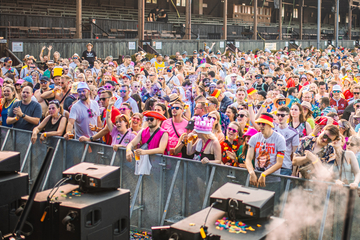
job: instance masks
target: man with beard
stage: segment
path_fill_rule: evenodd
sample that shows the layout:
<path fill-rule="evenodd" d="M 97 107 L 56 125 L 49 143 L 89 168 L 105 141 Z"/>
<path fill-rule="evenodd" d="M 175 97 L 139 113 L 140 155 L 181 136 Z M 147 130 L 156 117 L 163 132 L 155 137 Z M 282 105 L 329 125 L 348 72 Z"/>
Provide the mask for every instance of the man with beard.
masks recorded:
<path fill-rule="evenodd" d="M 130 92 L 130 89 L 128 85 L 123 84 L 119 90 L 120 98 L 118 98 L 114 105 L 115 108 L 119 109 L 122 103 L 129 103 L 130 107 L 131 106 L 133 114 L 134 113 L 138 113 L 139 111 L 138 106 L 135 100 L 133 99 L 129 96 Z"/>
<path fill-rule="evenodd" d="M 142 113 L 146 118 L 147 124 L 148 122 L 148 127 L 140 131 L 134 139 L 127 145 L 126 150 L 126 157 L 127 161 L 131 162 L 134 157 L 133 149 L 140 143 L 144 144 L 143 145 L 139 148 L 135 150 L 135 157 L 139 160 L 141 155 L 166 154 L 167 154 L 168 134 L 164 129 L 160 128 L 160 125 L 162 121 L 166 120 L 166 117 L 161 114 L 161 113 L 153 111 L 149 111 Z M 145 150 L 145 144 L 148 144 Z"/>
<path fill-rule="evenodd" d="M 100 128 L 102 125 L 100 118 L 100 112 L 98 104 L 96 101 L 90 99 L 90 90 L 87 84 L 83 82 L 79 82 L 77 86 L 78 97 L 80 101 L 77 102 L 71 107 L 68 124 L 66 129 L 66 133 L 64 136 L 65 140 L 69 140 L 70 136 L 75 133 L 75 138 L 77 139 L 81 136 L 92 137 L 96 132 L 91 130 L 89 126 L 94 125 Z"/>
<path fill-rule="evenodd" d="M 48 109 L 49 101 L 54 100 L 52 99 L 45 99 L 40 96 L 45 92 L 50 91 L 49 84 L 50 84 L 50 80 L 48 77 L 44 76 L 40 78 L 40 89 L 36 90 L 34 94 L 38 102 L 41 106 L 42 110 L 42 119 L 44 118 L 46 113 Z"/>
<path fill-rule="evenodd" d="M 63 105 L 63 103 L 66 97 L 69 95 L 71 86 L 70 85 L 69 83 L 71 79 L 69 76 L 65 75 L 61 76 L 58 76 L 54 77 L 54 81 L 56 77 L 56 80 L 58 85 L 55 86 L 53 90 L 49 89 L 46 91 L 44 91 L 42 92 L 40 97 L 49 101 L 53 100 L 54 99 L 58 100 L 61 105 Z"/>
<path fill-rule="evenodd" d="M 176 100 L 171 106 L 171 108 L 172 118 L 168 119 L 163 122 L 161 126 L 164 130 L 168 132 L 169 136 L 169 143 L 170 153 L 172 154 L 178 142 L 181 135 L 186 132 L 185 126 L 186 127 L 188 123 L 187 119 L 186 121 L 183 117 L 182 118 L 184 105 L 180 100 Z M 175 156 L 181 157 L 181 153 Z"/>
<path fill-rule="evenodd" d="M 13 127 L 16 128 L 26 130 L 32 130 L 39 124 L 41 116 L 42 116 L 42 112 L 40 104 L 36 102 L 31 100 L 33 93 L 33 89 L 28 86 L 23 88 L 21 93 L 22 101 L 15 102 L 9 112 L 8 117 L 6 121 L 8 125 L 13 124 Z"/>
<path fill-rule="evenodd" d="M 259 126 L 260 132 L 251 137 L 249 143 L 249 148 L 247 154 L 245 163 L 248 171 L 250 175 L 250 184 L 251 184 L 257 187 L 260 185 L 261 187 L 265 187 L 265 180 L 266 176 L 272 173 L 280 174 L 280 170 L 283 164 L 284 154 L 286 150 L 286 145 L 284 137 L 279 133 L 275 132 L 273 129 L 274 127 L 272 114 L 264 113 L 255 121 Z M 263 171 L 258 179 L 254 171 L 252 160 L 255 159 L 255 169 L 258 170 Z"/>

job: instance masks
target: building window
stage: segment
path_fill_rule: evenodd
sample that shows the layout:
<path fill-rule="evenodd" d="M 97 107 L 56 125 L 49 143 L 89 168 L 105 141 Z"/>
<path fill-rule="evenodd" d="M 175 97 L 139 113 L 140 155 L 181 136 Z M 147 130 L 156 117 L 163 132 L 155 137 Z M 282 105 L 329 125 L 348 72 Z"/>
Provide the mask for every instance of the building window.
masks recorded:
<path fill-rule="evenodd" d="M 298 10 L 299 9 L 295 8 L 293 10 L 293 18 L 298 18 Z"/>
<path fill-rule="evenodd" d="M 180 6 L 181 4 L 181 0 L 176 0 L 176 6 Z"/>
<path fill-rule="evenodd" d="M 146 3 L 151 3 L 151 0 L 146 0 Z"/>
<path fill-rule="evenodd" d="M 186 5 L 186 0 L 182 0 L 182 2 L 181 6 L 185 7 Z"/>
<path fill-rule="evenodd" d="M 285 10 L 283 5 L 282 10 L 282 17 L 286 16 L 285 15 Z"/>

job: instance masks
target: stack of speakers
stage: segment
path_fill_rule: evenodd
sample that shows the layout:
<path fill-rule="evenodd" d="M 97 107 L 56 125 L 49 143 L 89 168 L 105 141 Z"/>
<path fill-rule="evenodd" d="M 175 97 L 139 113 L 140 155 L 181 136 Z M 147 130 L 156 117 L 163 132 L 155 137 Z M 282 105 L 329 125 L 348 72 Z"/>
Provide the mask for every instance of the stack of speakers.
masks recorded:
<path fill-rule="evenodd" d="M 15 211 L 19 206 L 21 197 L 28 194 L 28 174 L 19 173 L 20 169 L 20 153 L 18 152 L 0 151 L 0 230 L 2 234 L 6 234 L 12 232 L 16 225 L 18 217 L 15 215 Z"/>

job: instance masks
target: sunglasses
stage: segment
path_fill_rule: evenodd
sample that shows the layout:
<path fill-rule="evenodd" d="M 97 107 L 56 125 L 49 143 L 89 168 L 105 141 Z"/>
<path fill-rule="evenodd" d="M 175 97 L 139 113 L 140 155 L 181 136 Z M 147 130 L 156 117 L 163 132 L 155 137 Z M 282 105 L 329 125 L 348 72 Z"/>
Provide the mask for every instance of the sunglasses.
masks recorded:
<path fill-rule="evenodd" d="M 178 110 L 182 108 L 180 107 L 171 107 L 171 110 L 175 109 Z"/>
<path fill-rule="evenodd" d="M 164 78 L 158 78 L 158 80 L 164 80 Z"/>
<path fill-rule="evenodd" d="M 342 91 L 337 90 L 335 91 L 332 92 L 334 93 L 340 93 Z"/>
<path fill-rule="evenodd" d="M 286 101 L 284 100 L 279 101 L 277 102 L 279 106 L 280 105 L 285 105 L 286 103 Z"/>
<path fill-rule="evenodd" d="M 149 75 L 150 77 L 154 77 L 156 75 Z"/>
<path fill-rule="evenodd" d="M 245 108 L 237 108 L 238 111 L 243 110 L 245 110 Z"/>
<path fill-rule="evenodd" d="M 146 121 L 154 122 L 152 121 L 154 121 L 154 117 L 147 117 Z"/>
<path fill-rule="evenodd" d="M 277 86 L 283 86 L 283 84 L 277 84 Z"/>
<path fill-rule="evenodd" d="M 104 101 L 110 97 L 106 97 L 104 98 L 99 98 L 100 101 Z"/>
<path fill-rule="evenodd" d="M 93 81 L 87 81 L 87 83 L 93 83 Z"/>
<path fill-rule="evenodd" d="M 238 117 L 241 118 L 245 117 L 247 115 L 243 114 L 239 114 Z"/>
<path fill-rule="evenodd" d="M 141 69 L 134 69 L 134 71 L 139 71 Z"/>
<path fill-rule="evenodd" d="M 250 85 L 250 83 L 245 83 L 245 85 Z"/>
<path fill-rule="evenodd" d="M 90 118 L 91 118 L 95 116 L 92 109 L 87 109 L 87 113 L 88 112 Z"/>
<path fill-rule="evenodd" d="M 265 124 L 267 123 L 258 123 L 258 125 L 263 126 L 267 125 Z"/>
<path fill-rule="evenodd" d="M 47 81 L 41 81 L 40 84 L 47 84 Z"/>
<path fill-rule="evenodd" d="M 240 87 L 242 85 L 240 84 L 236 84 L 237 87 Z"/>
<path fill-rule="evenodd" d="M 332 140 L 328 135 L 324 133 L 322 138 L 328 142 L 328 143 L 332 142 Z"/>
<path fill-rule="evenodd" d="M 105 89 L 111 89 L 113 87 L 111 86 L 104 86 Z"/>
<path fill-rule="evenodd" d="M 140 118 L 134 117 L 133 116 L 132 120 L 138 121 L 142 120 Z"/>
<path fill-rule="evenodd" d="M 283 118 L 288 114 L 276 114 L 277 117 L 282 117 Z"/>
<path fill-rule="evenodd" d="M 228 131 L 235 133 L 239 132 L 238 131 L 238 130 L 228 127 Z"/>
<path fill-rule="evenodd" d="M 216 117 L 214 117 L 208 116 L 208 119 L 211 120 L 211 119 L 215 121 L 217 120 Z"/>
<path fill-rule="evenodd" d="M 121 108 L 118 110 L 123 111 L 129 110 L 129 108 Z"/>
<path fill-rule="evenodd" d="M 354 95 L 359 95 L 360 93 L 360 92 L 353 92 Z"/>
<path fill-rule="evenodd" d="M 349 146 L 353 147 L 357 145 L 354 143 L 346 142 L 346 145 Z"/>
<path fill-rule="evenodd" d="M 128 91 L 126 90 L 119 90 L 120 93 L 126 93 Z"/>

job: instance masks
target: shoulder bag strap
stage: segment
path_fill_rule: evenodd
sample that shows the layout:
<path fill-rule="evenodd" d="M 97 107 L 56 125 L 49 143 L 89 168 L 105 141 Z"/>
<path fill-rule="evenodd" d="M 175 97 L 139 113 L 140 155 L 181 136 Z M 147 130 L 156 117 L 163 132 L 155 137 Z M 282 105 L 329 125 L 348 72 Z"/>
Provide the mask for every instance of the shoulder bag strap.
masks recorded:
<path fill-rule="evenodd" d="M 72 89 L 70 88 L 63 97 L 60 102 L 60 105 L 62 103 L 70 91 Z"/>
<path fill-rule="evenodd" d="M 120 139 L 119 144 L 121 144 L 121 143 L 127 134 L 128 134 L 129 130 L 123 135 L 124 136 Z"/>
<path fill-rule="evenodd" d="M 178 134 L 174 124 L 173 121 L 173 119 L 171 119 L 171 122 L 176 135 L 177 135 L 178 138 L 180 138 L 179 134 Z"/>
<path fill-rule="evenodd" d="M 146 143 L 149 144 L 153 138 L 156 133 L 160 130 L 160 126 L 156 131 L 155 129 L 155 132 L 151 135 L 149 139 Z"/>
<path fill-rule="evenodd" d="M 171 80 L 174 76 L 173 74 L 170 79 L 167 81 L 166 85 L 168 85 Z"/>

